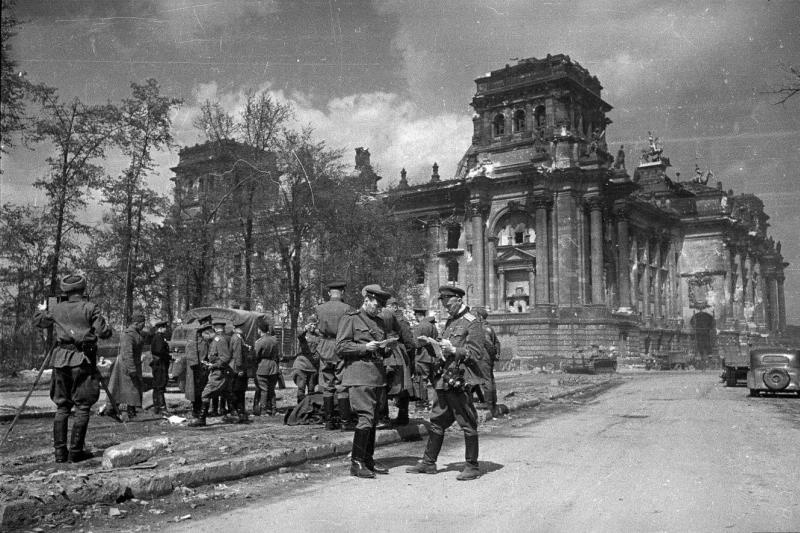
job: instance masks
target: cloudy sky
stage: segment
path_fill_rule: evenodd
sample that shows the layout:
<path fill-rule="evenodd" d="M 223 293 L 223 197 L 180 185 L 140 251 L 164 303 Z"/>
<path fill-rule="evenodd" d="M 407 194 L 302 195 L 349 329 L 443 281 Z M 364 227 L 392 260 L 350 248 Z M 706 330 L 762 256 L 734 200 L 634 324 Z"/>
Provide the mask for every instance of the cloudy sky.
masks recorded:
<path fill-rule="evenodd" d="M 452 176 L 471 139 L 471 101 L 475 78 L 520 58 L 566 53 L 598 77 L 604 86 L 604 99 L 614 106 L 607 135 L 612 150 L 623 143 L 633 161 L 651 129 L 662 140 L 676 172 L 689 179 L 696 163 L 712 171 L 726 190 L 758 194 L 765 202 L 775 240 L 781 240 L 788 267 L 786 287 L 788 321 L 800 325 L 800 208 L 800 95 L 781 106 L 766 91 L 786 80 L 784 68 L 800 59 L 800 0 L 683 1 L 531 0 L 218 1 L 17 0 L 17 16 L 23 23 L 13 41 L 13 54 L 30 78 L 57 87 L 64 97 L 77 96 L 88 102 L 118 101 L 128 95 L 130 82 L 156 77 L 167 94 L 182 97 L 186 103 L 174 116 L 180 145 L 203 141 L 191 123 L 200 102 L 212 97 L 235 111 L 246 89 L 268 89 L 278 98 L 293 103 L 299 124 L 312 124 L 319 138 L 344 149 L 349 163 L 355 147 L 368 147 L 385 184 L 396 182 L 404 166 L 412 183 L 427 179 L 435 160 L 443 177 Z M 44 153 L 19 149 L 2 160 L 1 202 L 41 202 L 43 196 L 30 185 L 43 171 Z M 161 166 L 152 183 L 160 192 L 170 192 L 169 167 L 177 163 L 177 152 L 159 155 Z"/>

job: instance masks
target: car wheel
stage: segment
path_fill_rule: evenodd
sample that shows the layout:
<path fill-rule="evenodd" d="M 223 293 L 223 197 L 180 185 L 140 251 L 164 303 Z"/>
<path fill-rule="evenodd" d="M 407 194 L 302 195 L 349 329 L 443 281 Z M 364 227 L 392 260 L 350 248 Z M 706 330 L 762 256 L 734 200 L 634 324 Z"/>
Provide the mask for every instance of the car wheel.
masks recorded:
<path fill-rule="evenodd" d="M 749 396 L 752 397 L 759 397 L 759 391 L 756 389 L 751 389 L 753 388 L 749 389 Z"/>
<path fill-rule="evenodd" d="M 771 368 L 764 374 L 763 379 L 764 382 L 769 389 L 773 391 L 779 391 L 784 389 L 790 384 L 790 377 L 787 371 L 782 368 Z"/>

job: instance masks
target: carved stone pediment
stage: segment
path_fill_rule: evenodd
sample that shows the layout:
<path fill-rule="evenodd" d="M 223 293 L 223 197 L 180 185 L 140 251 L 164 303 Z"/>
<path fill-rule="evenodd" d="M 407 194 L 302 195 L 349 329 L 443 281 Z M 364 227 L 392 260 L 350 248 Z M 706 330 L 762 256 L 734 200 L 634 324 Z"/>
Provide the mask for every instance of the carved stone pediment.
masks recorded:
<path fill-rule="evenodd" d="M 533 251 L 529 251 L 516 247 L 510 248 L 512 249 L 502 251 L 496 260 L 497 263 L 524 263 L 529 264 L 536 259 Z"/>

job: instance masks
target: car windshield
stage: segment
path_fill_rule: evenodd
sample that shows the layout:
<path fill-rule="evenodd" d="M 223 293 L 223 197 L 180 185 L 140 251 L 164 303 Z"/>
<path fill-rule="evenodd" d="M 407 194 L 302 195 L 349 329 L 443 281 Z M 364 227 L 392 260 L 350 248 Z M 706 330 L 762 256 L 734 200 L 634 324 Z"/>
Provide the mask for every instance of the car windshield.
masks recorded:
<path fill-rule="evenodd" d="M 766 364 L 789 364 L 789 357 L 782 355 L 764 355 L 762 358 L 762 362 Z"/>

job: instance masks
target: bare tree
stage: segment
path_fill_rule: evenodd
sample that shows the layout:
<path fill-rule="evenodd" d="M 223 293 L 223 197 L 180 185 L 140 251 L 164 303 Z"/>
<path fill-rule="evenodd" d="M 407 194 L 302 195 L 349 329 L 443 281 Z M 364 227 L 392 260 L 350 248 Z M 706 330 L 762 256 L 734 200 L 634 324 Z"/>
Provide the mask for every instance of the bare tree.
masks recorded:
<path fill-rule="evenodd" d="M 786 65 L 782 67 L 785 75 L 785 81 L 776 87 L 763 92 L 766 94 L 776 95 L 778 99 L 775 104 L 782 104 L 786 102 L 791 98 L 799 93 L 800 93 L 800 69 L 791 65 Z"/>

